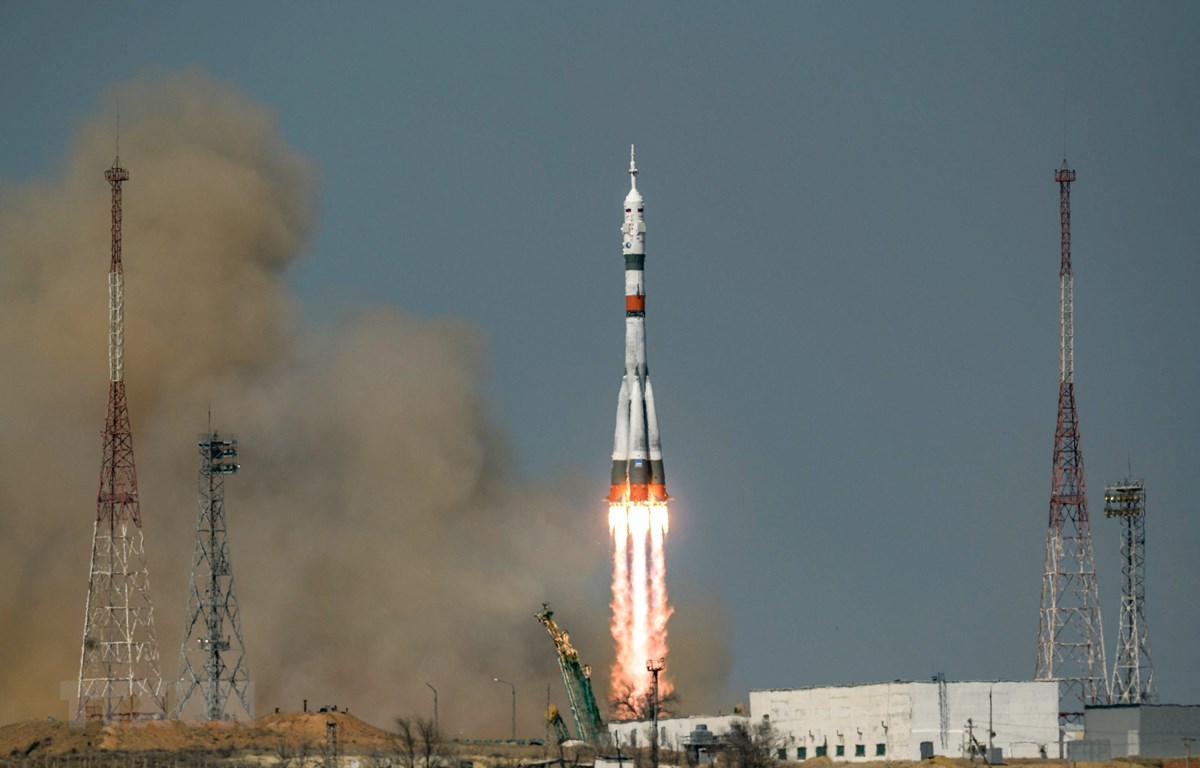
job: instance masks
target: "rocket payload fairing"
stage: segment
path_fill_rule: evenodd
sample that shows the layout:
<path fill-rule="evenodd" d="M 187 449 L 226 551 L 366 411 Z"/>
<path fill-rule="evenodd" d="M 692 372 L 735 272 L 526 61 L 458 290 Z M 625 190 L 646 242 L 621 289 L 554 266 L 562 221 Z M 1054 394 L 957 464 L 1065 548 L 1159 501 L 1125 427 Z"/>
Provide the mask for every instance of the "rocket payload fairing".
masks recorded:
<path fill-rule="evenodd" d="M 618 400 L 609 497 L 609 503 L 627 502 L 648 504 L 668 501 L 658 425 L 646 358 L 644 263 L 645 259 L 645 240 L 644 201 L 636 186 L 637 174 L 634 149 L 631 145 L 629 169 L 631 188 L 624 202 L 624 218 L 622 228 L 622 249 L 625 265 L 625 353 L 624 372 Z"/>

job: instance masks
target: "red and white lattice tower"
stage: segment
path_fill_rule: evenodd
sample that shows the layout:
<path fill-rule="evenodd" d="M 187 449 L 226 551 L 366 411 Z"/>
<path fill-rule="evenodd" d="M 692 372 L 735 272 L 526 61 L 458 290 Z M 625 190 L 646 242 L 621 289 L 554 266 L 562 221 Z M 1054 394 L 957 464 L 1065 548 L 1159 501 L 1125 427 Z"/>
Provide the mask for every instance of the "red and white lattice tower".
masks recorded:
<path fill-rule="evenodd" d="M 1070 185 L 1077 177 L 1065 162 L 1054 174 L 1060 188 L 1061 246 L 1060 287 L 1060 389 L 1053 458 L 1052 486 L 1041 602 L 1035 679 L 1059 681 L 1060 713 L 1065 720 L 1081 720 L 1084 706 L 1109 702 L 1102 626 L 1096 579 L 1073 378 L 1073 282 L 1071 254 Z"/>
<path fill-rule="evenodd" d="M 74 719 L 103 721 L 151 719 L 165 716 L 147 565 L 145 559 L 131 431 L 123 375 L 123 270 L 121 257 L 122 229 L 122 183 L 130 177 L 117 158 L 104 175 L 112 190 L 112 245 L 109 278 L 109 391 L 87 600 Z"/>

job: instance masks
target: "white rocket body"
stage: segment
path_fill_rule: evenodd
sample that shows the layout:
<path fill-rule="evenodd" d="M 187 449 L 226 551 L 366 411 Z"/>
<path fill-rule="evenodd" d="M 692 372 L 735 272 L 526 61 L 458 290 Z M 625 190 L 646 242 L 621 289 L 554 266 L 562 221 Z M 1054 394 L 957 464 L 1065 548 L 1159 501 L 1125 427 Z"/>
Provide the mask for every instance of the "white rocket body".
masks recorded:
<path fill-rule="evenodd" d="M 624 218 L 622 228 L 622 248 L 625 264 L 625 309 L 626 321 L 624 372 L 618 400 L 609 502 L 659 503 L 667 501 L 660 437 L 646 359 L 644 266 L 645 254 L 644 200 L 636 186 L 637 170 L 631 146 L 630 176 L 631 188 L 624 202 Z"/>

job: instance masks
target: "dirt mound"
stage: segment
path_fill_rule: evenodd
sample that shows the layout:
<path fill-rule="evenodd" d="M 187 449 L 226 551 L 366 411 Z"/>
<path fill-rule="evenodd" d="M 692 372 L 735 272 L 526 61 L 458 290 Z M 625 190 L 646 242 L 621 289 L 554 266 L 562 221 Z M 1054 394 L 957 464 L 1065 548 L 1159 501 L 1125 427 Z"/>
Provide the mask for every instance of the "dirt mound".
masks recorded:
<path fill-rule="evenodd" d="M 0 727 L 0 756 L 21 756 L 35 754 L 54 754 L 83 753 L 99 749 L 99 743 L 102 735 L 100 726 L 96 725 L 86 728 L 73 728 L 63 721 L 24 721 Z"/>
<path fill-rule="evenodd" d="M 296 742 L 302 742 L 314 745 L 325 743 L 328 722 L 336 722 L 338 727 L 337 735 L 339 746 L 383 747 L 394 741 L 394 734 L 371 725 L 346 712 L 308 713 L 281 712 L 262 716 L 256 720 L 256 729 L 262 737 L 271 737 L 271 743 L 277 743 L 280 737 Z"/>

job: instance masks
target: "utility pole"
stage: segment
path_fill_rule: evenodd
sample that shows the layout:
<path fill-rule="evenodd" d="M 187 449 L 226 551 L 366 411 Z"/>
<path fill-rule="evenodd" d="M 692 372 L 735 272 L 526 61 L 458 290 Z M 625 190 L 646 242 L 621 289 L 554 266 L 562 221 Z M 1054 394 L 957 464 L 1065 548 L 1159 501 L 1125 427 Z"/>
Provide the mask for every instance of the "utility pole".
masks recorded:
<path fill-rule="evenodd" d="M 651 704 L 653 729 L 651 745 L 652 753 L 652 768 L 658 768 L 659 764 L 658 752 L 659 748 L 658 714 L 659 702 L 659 689 L 658 685 L 659 673 L 665 668 L 665 658 L 647 660 L 647 669 L 651 674 L 653 679 L 652 686 L 652 700 Z"/>
<path fill-rule="evenodd" d="M 511 738 L 515 743 L 516 739 L 516 698 L 515 685 L 511 682 L 497 678 L 494 678 L 494 682 L 509 685 L 512 690 L 512 721 Z"/>
<path fill-rule="evenodd" d="M 988 747 L 987 758 L 990 763 L 993 746 L 994 729 L 993 728 L 993 691 L 994 685 L 989 686 L 989 713 L 988 736 Z"/>
<path fill-rule="evenodd" d="M 434 700 L 434 728 L 435 732 L 439 732 L 438 696 L 438 692 L 436 688 L 427 682 L 424 684 L 433 692 Z"/>
<path fill-rule="evenodd" d="M 1183 737 L 1186 749 L 1185 768 L 1190 768 L 1190 757 L 1192 744 L 1196 739 L 1193 737 Z"/>

